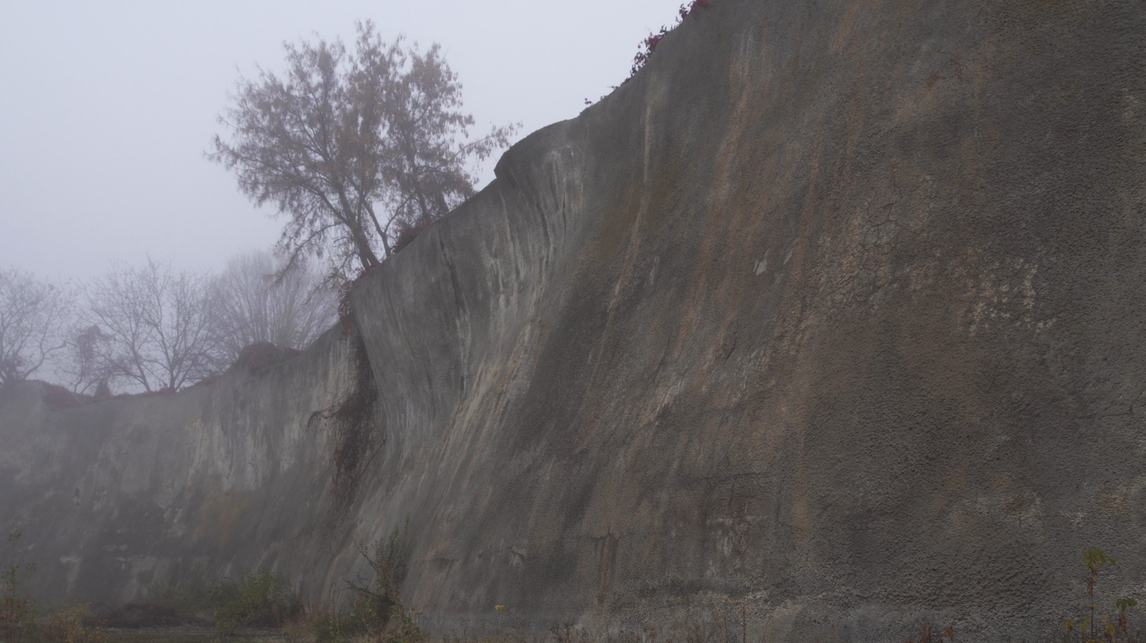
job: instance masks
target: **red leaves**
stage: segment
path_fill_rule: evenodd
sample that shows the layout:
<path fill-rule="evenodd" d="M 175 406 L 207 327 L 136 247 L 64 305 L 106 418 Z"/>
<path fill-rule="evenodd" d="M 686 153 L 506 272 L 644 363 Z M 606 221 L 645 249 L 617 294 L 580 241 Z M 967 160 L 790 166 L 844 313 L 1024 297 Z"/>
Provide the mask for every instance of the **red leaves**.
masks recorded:
<path fill-rule="evenodd" d="M 650 58 L 659 43 L 668 32 L 668 28 L 663 26 L 658 33 L 651 34 L 643 40 L 637 53 L 634 59 L 630 74 L 630 79 L 639 71 Z"/>
<path fill-rule="evenodd" d="M 428 220 L 423 222 L 399 228 L 392 250 L 395 254 L 400 251 L 412 242 L 430 223 Z"/>
<path fill-rule="evenodd" d="M 648 61 L 659 43 L 668 32 L 670 28 L 662 26 L 659 32 L 651 33 L 640 44 L 631 69 L 630 76 L 622 84 L 627 83 Z M 682 5 L 678 11 L 678 20 L 674 27 L 680 24 L 686 17 L 698 18 L 699 10 L 710 8 L 708 0 L 693 0 L 689 3 Z"/>
<path fill-rule="evenodd" d="M 85 402 L 66 388 L 57 385 L 44 383 L 46 388 L 43 398 L 44 402 L 51 411 L 62 410 L 77 407 Z"/>
<path fill-rule="evenodd" d="M 234 366 L 248 369 L 258 372 L 282 363 L 300 354 L 299 350 L 287 347 L 281 347 L 269 342 L 256 342 L 245 347 L 241 350 Z"/>
<path fill-rule="evenodd" d="M 696 20 L 698 12 L 700 8 L 709 9 L 709 4 L 707 0 L 693 0 L 688 6 L 682 5 L 679 10 L 680 21 L 690 16 Z"/>

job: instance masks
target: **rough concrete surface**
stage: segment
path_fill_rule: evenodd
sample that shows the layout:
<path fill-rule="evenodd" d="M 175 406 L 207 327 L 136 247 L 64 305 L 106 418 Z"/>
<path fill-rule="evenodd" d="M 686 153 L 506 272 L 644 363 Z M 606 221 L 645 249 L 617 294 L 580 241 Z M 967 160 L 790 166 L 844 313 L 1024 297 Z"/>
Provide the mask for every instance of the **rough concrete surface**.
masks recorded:
<path fill-rule="evenodd" d="M 309 598 L 334 597 L 340 580 L 362 568 L 354 544 L 382 536 L 408 518 L 414 551 L 403 595 L 433 628 L 493 619 L 495 603 L 535 624 L 573 621 L 599 629 L 664 624 L 710 608 L 746 612 L 753 641 L 903 641 L 925 624 L 954 625 L 965 641 L 1049 631 L 1084 603 L 1079 547 L 1100 546 L 1121 564 L 1099 587 L 1110 594 L 1145 591 L 1146 500 L 1146 5 L 1135 1 L 861 0 L 711 0 L 711 6 L 666 37 L 643 72 L 577 118 L 537 131 L 503 155 L 493 183 L 363 280 L 352 292 L 353 313 L 381 396 L 379 446 L 346 518 L 330 517 L 333 434 L 321 417 L 353 379 L 353 342 L 334 329 L 296 360 L 263 374 L 241 373 L 171 396 L 111 401 L 66 411 L 47 411 L 36 384 L 15 387 L 0 399 L 0 531 L 23 531 L 42 594 L 125 602 L 165 575 L 246 571 L 264 563 L 287 575 Z"/>

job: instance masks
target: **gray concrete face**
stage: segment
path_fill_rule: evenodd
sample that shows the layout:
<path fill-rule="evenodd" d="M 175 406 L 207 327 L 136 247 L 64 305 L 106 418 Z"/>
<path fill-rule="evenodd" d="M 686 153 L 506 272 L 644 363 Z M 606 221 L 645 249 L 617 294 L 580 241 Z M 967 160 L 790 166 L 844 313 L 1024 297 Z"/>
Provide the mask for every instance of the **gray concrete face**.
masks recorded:
<path fill-rule="evenodd" d="M 603 628 L 670 622 L 711 606 L 748 614 L 749 636 L 770 640 L 903 641 L 926 623 L 981 637 L 1049 632 L 1084 604 L 1079 547 L 1099 546 L 1120 560 L 1119 572 L 1099 584 L 1110 600 L 1145 583 L 1143 531 L 1146 283 L 1146 8 L 1138 2 L 802 2 L 712 0 L 712 6 L 664 39 L 646 70 L 578 118 L 542 129 L 509 150 L 498 164 L 496 181 L 367 277 L 351 292 L 354 313 L 382 399 L 383 441 L 348 519 L 329 521 L 331 435 L 307 420 L 341 395 L 350 376 L 348 341 L 333 331 L 293 362 L 261 375 L 237 373 L 175 396 L 112 401 L 62 412 L 46 411 L 33 384 L 15 388 L 0 401 L 0 530 L 22 529 L 41 568 L 38 591 L 128 600 L 155 574 L 243 571 L 264 563 L 289 576 L 311 597 L 325 596 L 359 566 L 353 543 L 383 536 L 407 517 L 415 546 L 404 598 L 434 627 L 493 619 L 497 603 L 535 624 L 572 621 Z"/>
<path fill-rule="evenodd" d="M 292 362 L 259 375 L 236 370 L 209 386 L 199 386 L 171 395 L 125 397 L 62 411 L 53 411 L 42 401 L 43 386 L 32 381 L 0 393 L 0 529 L 4 535 L 21 531 L 20 559 L 38 565 L 31 586 L 46 601 L 82 600 L 108 606 L 143 597 L 148 584 L 168 580 L 212 579 L 264 565 L 292 570 L 304 589 L 321 582 L 335 542 L 325 517 L 333 439 L 327 423 L 311 420 L 313 413 L 328 408 L 346 382 L 348 367 L 346 342 L 333 330 Z"/>

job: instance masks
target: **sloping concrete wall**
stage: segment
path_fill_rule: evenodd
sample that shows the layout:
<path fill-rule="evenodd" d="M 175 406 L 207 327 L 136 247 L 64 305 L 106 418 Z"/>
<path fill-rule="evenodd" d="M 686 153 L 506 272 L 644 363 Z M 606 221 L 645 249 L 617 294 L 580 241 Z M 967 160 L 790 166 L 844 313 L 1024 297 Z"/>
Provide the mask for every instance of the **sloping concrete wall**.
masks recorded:
<path fill-rule="evenodd" d="M 537 624 L 574 620 L 603 627 L 666 622 L 711 604 L 749 613 L 750 636 L 779 640 L 900 641 L 925 622 L 983 636 L 1049 630 L 1083 603 L 1078 548 L 1097 545 L 1121 560 L 1120 577 L 1103 581 L 1111 597 L 1145 582 L 1143 529 L 1146 282 L 1146 7 L 1137 2 L 852 1 L 714 1 L 665 39 L 645 71 L 578 117 L 532 134 L 501 158 L 495 182 L 362 281 L 352 294 L 354 313 L 381 396 L 381 447 L 347 520 L 329 521 L 331 434 L 307 420 L 339 398 L 351 376 L 351 342 L 334 331 L 293 362 L 264 375 L 232 374 L 206 389 L 55 413 L 44 410 L 30 384 L 0 400 L 0 529 L 24 529 L 45 567 L 41 588 L 131 598 L 154 570 L 242 570 L 269 563 L 317 597 L 357 568 L 353 543 L 384 535 L 408 516 L 415 549 L 405 599 L 436 627 L 491 617 L 496 603 Z"/>
<path fill-rule="evenodd" d="M 245 371 L 232 372 L 211 386 L 195 387 L 173 395 L 121 398 L 62 411 L 50 410 L 43 400 L 44 386 L 31 381 L 0 393 L 0 528 L 4 534 L 21 531 L 21 559 L 37 563 L 32 586 L 39 596 L 53 602 L 65 598 L 114 605 L 142 597 L 148 584 L 168 580 L 211 579 L 265 565 L 288 570 L 314 595 L 323 586 L 333 549 L 345 546 L 330 526 L 330 453 L 335 442 L 327 423 L 311 420 L 313 413 L 329 409 L 339 397 L 350 373 L 347 344 L 332 331 L 292 362 L 257 376 Z"/>

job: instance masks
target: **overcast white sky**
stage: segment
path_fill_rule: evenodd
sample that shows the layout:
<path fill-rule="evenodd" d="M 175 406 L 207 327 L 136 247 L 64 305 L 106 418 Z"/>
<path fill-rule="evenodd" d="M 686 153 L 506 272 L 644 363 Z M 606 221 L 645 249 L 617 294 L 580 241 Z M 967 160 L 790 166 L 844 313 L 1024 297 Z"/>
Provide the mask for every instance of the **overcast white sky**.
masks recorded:
<path fill-rule="evenodd" d="M 147 253 L 185 268 L 218 270 L 232 254 L 272 246 L 283 222 L 255 209 L 238 191 L 233 175 L 202 157 L 213 134 L 222 131 L 216 121 L 239 75 L 253 76 L 257 65 L 276 72 L 282 68 L 282 41 L 318 36 L 353 42 L 355 19 L 373 18 L 385 40 L 403 33 L 424 47 L 436 41 L 464 86 L 465 109 L 474 115 L 480 132 L 493 123 L 522 122 L 518 138 L 551 123 L 578 115 L 586 97 L 595 100 L 626 77 L 639 41 L 661 24 L 671 24 L 681 0 L 623 0 L 614 4 L 537 0 L 294 0 L 98 1 L 0 0 L 0 268 L 16 266 L 51 278 L 87 278 L 104 272 L 112 260 L 140 263 Z M 486 163 L 482 185 L 492 179 L 493 158 Z"/>

